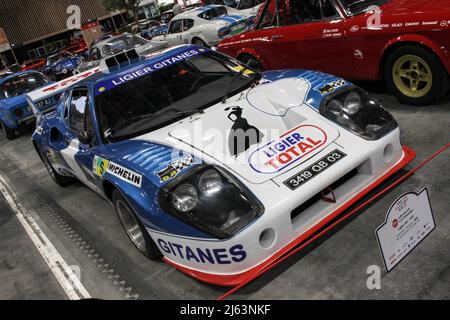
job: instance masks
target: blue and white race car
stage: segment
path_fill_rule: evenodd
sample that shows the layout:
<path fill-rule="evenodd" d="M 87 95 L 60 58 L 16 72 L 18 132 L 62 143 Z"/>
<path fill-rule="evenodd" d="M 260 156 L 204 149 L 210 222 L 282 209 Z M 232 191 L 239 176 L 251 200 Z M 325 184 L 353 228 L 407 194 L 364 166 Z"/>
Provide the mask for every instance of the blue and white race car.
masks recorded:
<path fill-rule="evenodd" d="M 30 103 L 64 92 L 55 114 L 41 116 L 32 140 L 52 179 L 62 187 L 77 178 L 112 204 L 126 233 L 139 251 L 151 258 L 164 257 L 165 261 L 191 276 L 206 282 L 226 286 L 233 286 L 260 272 L 298 245 L 328 227 L 350 206 L 414 158 L 414 151 L 401 145 L 399 128 L 394 118 L 364 91 L 342 79 L 315 71 L 295 70 L 272 71 L 259 74 L 233 59 L 202 47 L 187 45 L 173 48 L 121 68 L 108 63 L 110 70 L 95 69 L 29 94 Z"/>
<path fill-rule="evenodd" d="M 154 39 L 167 41 L 170 47 L 185 44 L 194 44 L 199 46 L 212 47 L 217 46 L 220 41 L 225 37 L 238 34 L 243 32 L 250 28 L 254 23 L 255 17 L 252 13 L 241 12 L 235 9 L 219 5 L 207 5 L 207 6 L 191 9 L 175 16 L 171 21 L 166 35 L 154 37 Z"/>
<path fill-rule="evenodd" d="M 48 57 L 45 65 L 42 70 L 47 75 L 56 79 L 62 78 L 67 76 L 73 74 L 78 66 L 82 61 L 81 56 L 75 56 L 69 52 L 65 51 L 60 52 Z"/>
<path fill-rule="evenodd" d="M 26 94 L 39 88 L 49 85 L 51 82 L 46 76 L 39 72 L 35 71 L 26 71 L 14 74 L 10 74 L 0 80 L 0 123 L 3 128 L 7 138 L 11 140 L 15 138 L 15 130 L 27 125 L 34 121 L 35 117 L 30 107 L 27 102 Z M 48 112 L 54 109 L 57 101 L 55 96 L 37 102 L 37 107 L 44 112 Z"/>

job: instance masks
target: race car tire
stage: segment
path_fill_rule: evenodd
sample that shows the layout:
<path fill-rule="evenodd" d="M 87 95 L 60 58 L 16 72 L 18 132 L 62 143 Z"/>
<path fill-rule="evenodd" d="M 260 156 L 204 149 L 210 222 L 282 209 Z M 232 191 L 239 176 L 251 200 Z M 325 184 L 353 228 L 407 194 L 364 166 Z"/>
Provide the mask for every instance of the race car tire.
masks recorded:
<path fill-rule="evenodd" d="M 250 61 L 249 67 L 254 69 L 259 72 L 264 71 L 264 69 L 261 63 L 253 56 L 249 54 L 245 54 L 241 56 L 240 55 L 239 60 L 245 64 L 249 63 Z"/>
<path fill-rule="evenodd" d="M 197 37 L 192 39 L 192 44 L 195 45 L 207 48 L 209 47 L 203 40 Z"/>
<path fill-rule="evenodd" d="M 75 179 L 73 178 L 64 176 L 60 174 L 56 171 L 45 153 L 41 150 L 39 150 L 39 154 L 41 159 L 49 174 L 55 183 L 61 187 L 66 187 L 74 183 Z"/>
<path fill-rule="evenodd" d="M 120 191 L 114 189 L 113 196 L 113 201 L 116 213 L 121 224 L 128 237 L 136 248 L 145 256 L 153 260 L 161 258 L 162 254 L 150 236 L 148 232 L 136 214 Z"/>
<path fill-rule="evenodd" d="M 14 140 L 15 138 L 15 130 L 10 128 L 2 122 L 1 121 L 1 125 L 3 129 L 3 130 L 5 133 L 6 138 L 9 140 Z"/>
<path fill-rule="evenodd" d="M 385 81 L 389 89 L 402 103 L 417 106 L 429 105 L 435 103 L 446 91 L 448 76 L 444 67 L 437 56 L 426 48 L 412 45 L 408 45 L 399 48 L 393 51 L 388 57 L 386 61 L 384 71 Z"/>

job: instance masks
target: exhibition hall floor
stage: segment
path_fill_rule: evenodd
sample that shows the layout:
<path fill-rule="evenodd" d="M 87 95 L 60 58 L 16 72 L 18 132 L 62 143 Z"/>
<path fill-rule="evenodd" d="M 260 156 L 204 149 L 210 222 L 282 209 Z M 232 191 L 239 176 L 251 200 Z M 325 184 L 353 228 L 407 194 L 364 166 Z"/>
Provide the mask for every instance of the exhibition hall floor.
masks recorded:
<path fill-rule="evenodd" d="M 233 299 L 450 299 L 450 174 L 450 149 L 447 149 L 408 179 L 331 232 L 233 295 Z M 126 236 L 109 204 L 79 182 L 65 189 L 58 187 L 51 179 L 33 147 L 30 140 L 32 129 L 23 131 L 15 141 L 8 141 L 0 131 L 0 174 L 16 197 L 15 202 L 29 212 L 45 235 L 68 264 L 80 272 L 82 284 L 93 298 L 106 299 L 217 299 L 230 289 L 208 285 L 189 278 L 165 263 L 149 261 L 136 250 Z M 68 299 L 64 292 L 20 223 L 6 198 L 0 192 L 0 272 L 1 284 L 0 299 Z M 431 234 L 389 274 L 385 271 L 374 230 L 383 223 L 389 207 L 402 193 L 419 190 L 428 188 L 437 229 Z M 416 151 L 418 157 L 403 170 L 387 181 L 384 186 L 388 185 L 450 142 L 450 94 L 436 105 L 419 108 L 399 104 L 395 98 L 388 94 L 381 83 L 357 83 L 376 96 L 398 121 L 402 131 L 403 143 Z M 369 290 L 367 286 L 367 268 L 378 265 L 381 269 L 381 289 Z"/>

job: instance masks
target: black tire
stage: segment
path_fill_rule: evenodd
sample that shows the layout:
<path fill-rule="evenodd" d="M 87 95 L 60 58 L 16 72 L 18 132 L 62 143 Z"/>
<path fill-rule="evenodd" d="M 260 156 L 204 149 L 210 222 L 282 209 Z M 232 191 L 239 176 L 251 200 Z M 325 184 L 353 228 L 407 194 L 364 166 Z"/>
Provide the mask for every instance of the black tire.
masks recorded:
<path fill-rule="evenodd" d="M 194 45 L 201 46 L 206 48 L 210 48 L 209 47 L 202 39 L 196 37 L 192 39 L 192 44 Z"/>
<path fill-rule="evenodd" d="M 117 216 L 125 232 L 130 240 L 139 252 L 140 252 L 145 256 L 152 260 L 160 259 L 162 255 L 159 249 L 134 211 L 120 191 L 114 189 L 113 196 L 113 202 Z M 140 233 L 138 236 L 136 227 L 138 227 Z M 127 213 L 123 211 L 127 209 Z M 133 223 L 136 226 L 132 227 Z M 133 229 L 130 231 L 130 226 Z"/>
<path fill-rule="evenodd" d="M 41 150 L 39 150 L 39 154 L 41 159 L 49 174 L 54 181 L 55 183 L 61 187 L 66 187 L 74 183 L 75 179 L 73 178 L 64 176 L 58 173 L 53 167 L 53 166 L 49 160 L 46 153 Z"/>
<path fill-rule="evenodd" d="M 448 78 L 448 74 L 439 59 L 434 53 L 423 47 L 412 45 L 407 45 L 394 50 L 387 58 L 384 68 L 384 75 L 385 81 L 389 89 L 402 103 L 417 106 L 429 105 L 435 103 L 446 91 Z M 414 70 L 412 66 L 410 70 L 405 70 L 409 79 L 404 78 L 401 80 L 395 79 L 394 75 L 394 71 L 404 58 L 407 60 L 407 56 L 417 57 L 426 63 L 426 68 L 421 62 L 418 69 Z M 411 91 L 405 91 L 405 88 L 401 88 L 402 84 L 397 85 L 396 83 L 402 83 L 407 87 L 415 82 L 423 92 L 416 95 Z M 431 72 L 431 84 L 420 80 L 421 74 L 428 74 L 427 66 Z M 395 72 L 397 76 L 399 72 Z M 420 70 L 420 75 L 417 71 Z"/>
<path fill-rule="evenodd" d="M 1 123 L 2 127 L 4 132 L 5 132 L 6 138 L 9 140 L 14 140 L 15 138 L 15 130 L 10 128 L 2 122 Z"/>
<path fill-rule="evenodd" d="M 259 72 L 265 71 L 260 61 L 253 56 L 248 54 L 246 54 L 241 56 L 240 56 L 239 60 L 245 64 L 249 63 L 250 61 L 249 67 Z"/>

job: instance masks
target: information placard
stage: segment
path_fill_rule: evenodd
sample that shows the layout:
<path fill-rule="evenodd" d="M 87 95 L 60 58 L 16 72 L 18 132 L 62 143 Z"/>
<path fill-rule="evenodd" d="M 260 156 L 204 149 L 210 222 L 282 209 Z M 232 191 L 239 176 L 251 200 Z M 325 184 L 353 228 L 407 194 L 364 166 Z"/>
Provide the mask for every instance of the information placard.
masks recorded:
<path fill-rule="evenodd" d="M 428 191 L 425 187 L 420 193 L 410 192 L 404 194 L 396 200 L 389 210 L 385 222 L 376 230 L 376 234 L 387 272 L 389 272 L 399 263 L 422 241 L 435 229 L 435 223 L 429 198 Z"/>

